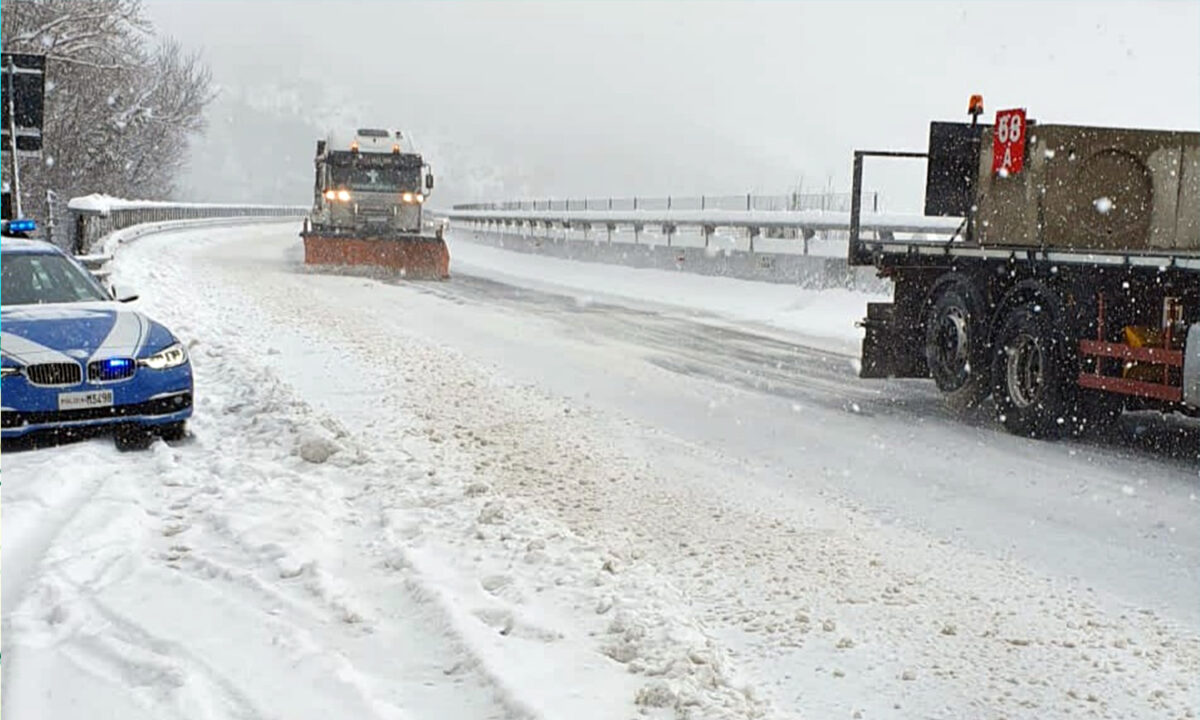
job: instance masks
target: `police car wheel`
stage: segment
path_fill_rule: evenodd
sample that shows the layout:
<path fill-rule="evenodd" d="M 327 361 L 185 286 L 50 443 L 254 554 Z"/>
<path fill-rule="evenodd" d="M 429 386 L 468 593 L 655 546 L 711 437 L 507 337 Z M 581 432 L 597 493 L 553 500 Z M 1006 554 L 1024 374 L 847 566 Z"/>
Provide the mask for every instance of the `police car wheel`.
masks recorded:
<path fill-rule="evenodd" d="M 161 426 L 156 429 L 156 434 L 164 440 L 169 442 L 173 442 L 185 439 L 187 432 L 185 421 L 179 421 Z"/>
<path fill-rule="evenodd" d="M 119 427 L 114 434 L 115 445 L 119 451 L 137 451 L 149 448 L 155 437 L 148 429 L 138 426 Z"/>

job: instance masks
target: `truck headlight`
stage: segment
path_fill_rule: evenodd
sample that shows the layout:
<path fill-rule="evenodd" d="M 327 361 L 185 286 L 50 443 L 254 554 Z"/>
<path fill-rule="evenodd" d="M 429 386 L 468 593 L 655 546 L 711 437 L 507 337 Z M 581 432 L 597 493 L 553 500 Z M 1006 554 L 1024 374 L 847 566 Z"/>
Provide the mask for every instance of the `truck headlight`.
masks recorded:
<path fill-rule="evenodd" d="M 404 192 L 401 197 L 403 203 L 410 203 L 414 202 L 414 194 L 410 192 Z"/>
<path fill-rule="evenodd" d="M 186 350 L 182 344 L 177 342 L 152 355 L 138 360 L 139 365 L 155 370 L 162 370 L 177 367 L 187 362 L 187 355 Z"/>
<path fill-rule="evenodd" d="M 335 190 L 330 189 L 324 192 L 324 199 L 332 201 L 337 198 L 337 194 Z"/>
<path fill-rule="evenodd" d="M 346 190 L 338 190 L 337 197 L 339 201 L 345 202 L 349 201 L 351 197 L 350 193 Z"/>

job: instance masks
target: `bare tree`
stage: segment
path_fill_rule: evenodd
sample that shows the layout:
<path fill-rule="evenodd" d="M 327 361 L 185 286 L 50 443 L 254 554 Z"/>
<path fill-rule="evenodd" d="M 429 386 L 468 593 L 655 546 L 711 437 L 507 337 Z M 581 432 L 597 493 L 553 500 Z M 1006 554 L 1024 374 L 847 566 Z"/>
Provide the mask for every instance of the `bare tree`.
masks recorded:
<path fill-rule="evenodd" d="M 27 208 L 41 207 L 47 189 L 62 197 L 98 192 L 127 197 L 169 198 L 174 188 L 174 181 L 186 158 L 189 136 L 203 129 L 203 110 L 213 96 L 210 73 L 198 55 L 184 52 L 173 39 L 158 40 L 139 0 L 0 0 L 0 34 L 4 51 L 46 54 L 47 66 L 43 162 L 22 164 L 22 197 Z"/>

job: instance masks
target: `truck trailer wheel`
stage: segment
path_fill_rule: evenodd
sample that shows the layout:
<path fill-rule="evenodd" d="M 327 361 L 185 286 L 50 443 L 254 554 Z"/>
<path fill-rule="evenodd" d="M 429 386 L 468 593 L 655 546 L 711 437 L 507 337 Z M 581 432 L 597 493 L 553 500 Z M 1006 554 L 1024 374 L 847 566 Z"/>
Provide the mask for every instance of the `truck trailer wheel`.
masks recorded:
<path fill-rule="evenodd" d="M 966 278 L 957 277 L 944 284 L 936 292 L 925 318 L 925 354 L 927 366 L 949 409 L 960 412 L 978 405 L 991 392 L 989 354 L 985 329 L 986 314 L 978 293 Z"/>
<path fill-rule="evenodd" d="M 1068 360 L 1066 340 L 1056 328 L 1053 316 L 1036 303 L 1015 306 L 1008 313 L 996 338 L 992 369 L 993 393 L 999 419 L 1011 433 L 1025 436 L 1057 438 L 1075 426 L 1076 383 Z"/>

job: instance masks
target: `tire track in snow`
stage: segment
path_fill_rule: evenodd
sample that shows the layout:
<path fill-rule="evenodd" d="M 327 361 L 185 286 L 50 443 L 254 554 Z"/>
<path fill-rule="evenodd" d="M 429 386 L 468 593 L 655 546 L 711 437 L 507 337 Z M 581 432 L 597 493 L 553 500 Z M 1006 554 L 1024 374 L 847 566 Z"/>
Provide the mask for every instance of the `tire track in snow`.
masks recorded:
<path fill-rule="evenodd" d="M 424 356 L 411 349 L 389 355 L 387 347 L 422 340 L 399 334 L 372 304 L 345 313 L 321 306 L 305 320 L 324 323 L 343 349 L 362 346 L 378 356 L 380 367 L 405 367 L 411 383 L 400 401 L 421 412 L 430 440 L 471 456 L 508 497 L 550 509 L 576 533 L 630 548 L 620 557 L 629 564 L 651 556 L 702 608 L 710 627 L 728 629 L 730 641 L 745 647 L 742 661 L 760 668 L 785 663 L 796 668 L 787 681 L 801 690 L 803 706 L 850 712 L 853 708 L 820 705 L 822 688 L 832 683 L 848 686 L 850 698 L 866 696 L 872 713 L 911 712 L 1031 712 L 1058 717 L 1089 708 L 1106 717 L 1195 712 L 1187 700 L 1196 686 L 1187 677 L 1199 654 L 1195 636 L 1150 614 L 1113 616 L 1096 608 L 1088 599 L 1010 564 L 940 546 L 919 534 L 878 530 L 869 518 L 815 501 L 816 517 L 776 515 L 762 507 L 788 508 L 778 497 L 747 507 L 711 487 L 715 499 L 696 496 L 652 472 L 639 473 L 581 439 L 601 435 L 593 425 L 559 414 L 507 386 L 462 380 L 467 362 L 410 362 Z M 723 467 L 724 460 L 681 443 L 675 452 L 692 456 L 697 466 Z M 668 454 L 671 440 L 650 433 L 660 454 Z M 617 483 L 593 482 L 602 473 L 592 467 L 606 467 Z M 310 284 L 330 289 L 348 285 L 316 278 Z"/>

